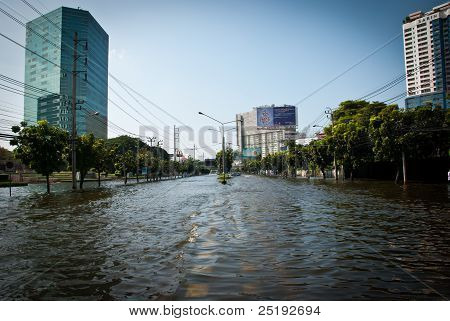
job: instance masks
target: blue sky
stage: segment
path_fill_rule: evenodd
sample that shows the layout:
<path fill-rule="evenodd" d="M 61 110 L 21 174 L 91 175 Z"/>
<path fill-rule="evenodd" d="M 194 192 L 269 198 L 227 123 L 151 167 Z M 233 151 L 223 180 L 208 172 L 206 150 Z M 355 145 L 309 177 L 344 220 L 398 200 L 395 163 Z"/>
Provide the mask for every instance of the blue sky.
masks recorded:
<path fill-rule="evenodd" d="M 265 104 L 294 104 L 331 79 L 400 33 L 403 17 L 417 10 L 427 11 L 444 1 L 234 1 L 202 1 L 85 1 L 28 0 L 43 12 L 62 6 L 77 7 L 90 11 L 110 36 L 110 72 L 114 75 L 193 128 L 196 133 L 200 127 L 213 124 L 198 115 L 200 110 L 224 121 L 233 120 L 236 113 L 248 111 L 253 107 Z M 386 83 L 404 72 L 402 39 L 398 38 L 391 44 L 345 75 L 299 105 L 299 129 L 311 123 L 328 107 L 334 107 L 344 100 L 357 98 Z M 22 81 L 24 77 L 24 50 L 1 38 L 0 65 L 1 73 Z M 0 30 L 22 44 L 25 40 L 25 29 L 1 14 Z M 136 133 L 138 126 L 135 121 L 110 104 L 109 119 L 124 128 Z M 0 105 L 9 106 L 22 113 L 23 97 L 0 91 Z M 38 15 L 19 1 L 2 0 L 30 20 Z M 381 101 L 395 96 L 405 91 L 405 85 L 401 84 L 376 98 Z M 149 104 L 148 108 L 169 126 L 175 122 Z M 191 147 L 198 137 L 191 141 L 182 133 L 184 147 Z M 112 92 L 109 98 L 121 102 Z M 120 89 L 111 79 L 111 86 Z M 0 7 L 7 9 L 1 1 Z"/>

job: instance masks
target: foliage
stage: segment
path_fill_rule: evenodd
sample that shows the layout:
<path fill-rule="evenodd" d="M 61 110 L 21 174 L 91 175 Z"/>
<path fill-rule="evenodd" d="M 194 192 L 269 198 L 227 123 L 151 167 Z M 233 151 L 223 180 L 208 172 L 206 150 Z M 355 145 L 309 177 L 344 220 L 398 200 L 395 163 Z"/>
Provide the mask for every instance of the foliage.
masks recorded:
<path fill-rule="evenodd" d="M 319 168 L 325 178 L 325 170 L 332 167 L 334 154 L 338 165 L 343 165 L 346 173 L 352 179 L 354 170 L 360 168 L 366 164 L 380 161 L 394 163 L 399 167 L 403 152 L 410 159 L 449 159 L 449 149 L 450 109 L 443 109 L 439 107 L 425 106 L 413 109 L 399 109 L 397 105 L 388 105 L 378 102 L 371 103 L 364 101 L 344 101 L 332 113 L 333 123 L 324 128 L 322 140 L 315 140 L 307 146 L 296 145 L 292 142 L 287 142 L 288 151 L 274 153 L 257 160 L 244 160 L 242 166 L 243 171 L 251 173 L 259 173 L 264 170 L 277 175 L 284 175 L 288 173 L 294 177 L 298 168 L 309 169 Z"/>
<path fill-rule="evenodd" d="M 26 165 L 37 172 L 45 176 L 47 181 L 47 193 L 50 193 L 50 186 L 49 177 L 53 172 L 62 170 L 66 165 L 66 155 L 68 148 L 68 134 L 65 130 L 49 125 L 47 121 L 38 121 L 37 125 L 29 126 L 23 121 L 20 126 L 13 126 L 12 131 L 19 136 L 10 142 L 12 146 L 17 146 L 14 150 L 15 157 L 21 160 Z"/>
<path fill-rule="evenodd" d="M 85 177 L 88 171 L 96 165 L 94 152 L 95 136 L 91 133 L 77 137 L 76 142 L 76 170 L 80 172 L 80 189 L 83 189 L 83 185 Z M 71 157 L 69 157 L 69 164 L 71 164 Z"/>
<path fill-rule="evenodd" d="M 233 154 L 233 150 L 230 148 L 226 148 L 225 153 L 225 172 L 230 172 L 231 170 L 234 158 Z M 223 156 L 222 150 L 216 154 L 216 164 L 219 171 L 219 172 L 223 172 L 223 159 L 222 154 Z"/>
<path fill-rule="evenodd" d="M 98 175 L 98 186 L 100 186 L 101 178 L 101 173 L 104 172 L 108 173 L 114 165 L 114 157 L 116 153 L 116 145 L 108 146 L 105 140 L 101 139 L 96 139 L 93 145 L 92 150 L 92 156 L 94 164 L 93 167 L 96 171 Z"/>
<path fill-rule="evenodd" d="M 122 172 L 124 176 L 124 183 L 127 184 L 127 177 L 129 172 L 136 172 L 136 158 L 132 151 L 128 150 L 122 154 L 117 155 L 117 156 L 115 164 L 116 169 Z"/>
<path fill-rule="evenodd" d="M 325 177 L 325 171 L 328 166 L 332 165 L 333 159 L 331 151 L 331 146 L 326 138 L 322 140 L 317 140 L 313 141 L 307 146 L 306 151 L 306 157 L 314 167 L 318 167 L 322 173 L 324 179 Z"/>
<path fill-rule="evenodd" d="M 261 159 L 247 159 L 243 161 L 243 168 L 242 166 L 243 171 L 248 173 L 255 174 L 259 174 L 262 168 L 262 163 Z"/>
<path fill-rule="evenodd" d="M 0 160 L 10 160 L 14 159 L 14 153 L 5 148 L 1 147 L 0 148 Z"/>
<path fill-rule="evenodd" d="M 136 152 L 139 143 L 139 149 L 145 148 L 151 152 L 153 156 L 162 159 L 169 160 L 170 158 L 169 154 L 163 149 L 159 147 L 152 147 L 147 144 L 139 139 L 125 135 L 115 137 L 107 140 L 107 145 L 112 146 L 116 146 L 117 153 L 121 154 L 127 151 L 132 151 L 136 157 Z"/>

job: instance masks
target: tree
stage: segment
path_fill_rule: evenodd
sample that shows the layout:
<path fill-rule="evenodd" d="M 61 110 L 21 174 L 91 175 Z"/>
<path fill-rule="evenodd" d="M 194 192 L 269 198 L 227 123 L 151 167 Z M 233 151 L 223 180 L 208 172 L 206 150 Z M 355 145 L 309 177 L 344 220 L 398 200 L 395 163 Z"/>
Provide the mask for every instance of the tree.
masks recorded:
<path fill-rule="evenodd" d="M 46 177 L 47 189 L 47 193 L 50 193 L 50 182 L 49 177 L 53 172 L 62 170 L 66 166 L 65 158 L 68 148 L 68 140 L 69 136 L 67 132 L 60 128 L 49 125 L 47 121 L 38 121 L 37 125 L 27 126 L 27 122 L 22 122 L 20 126 L 13 126 L 11 130 L 19 136 L 12 140 L 10 144 L 17 147 L 14 150 L 15 157 L 21 160 L 27 166 Z"/>
<path fill-rule="evenodd" d="M 149 178 L 149 168 L 151 168 L 153 161 L 154 163 L 154 158 L 151 152 L 146 148 L 141 148 L 139 152 L 139 167 L 142 168 L 146 168 L 146 179 L 148 182 Z"/>
<path fill-rule="evenodd" d="M 398 182 L 400 172 L 402 151 L 404 151 L 404 147 L 401 143 L 400 137 L 403 133 L 402 114 L 399 110 L 397 105 L 391 105 L 384 109 L 379 115 L 372 117 L 370 121 L 369 132 L 370 138 L 373 143 L 373 149 L 375 161 L 383 161 L 395 163 L 397 169 L 396 174 L 395 181 Z"/>
<path fill-rule="evenodd" d="M 381 103 L 370 104 L 364 101 L 346 101 L 341 103 L 339 107 L 333 112 L 334 124 L 333 128 L 325 128 L 326 137 L 333 146 L 331 153 L 335 152 L 339 163 L 343 165 L 345 170 L 348 170 L 350 178 L 353 179 L 353 171 L 362 164 L 373 160 L 372 146 L 370 141 L 368 129 L 370 121 L 370 117 L 380 112 L 386 105 Z"/>
<path fill-rule="evenodd" d="M 91 133 L 77 137 L 76 144 L 76 170 L 80 172 L 80 189 L 82 190 L 86 174 L 89 170 L 95 166 L 95 159 L 96 155 L 94 153 L 94 147 L 95 139 L 94 135 Z M 68 162 L 71 164 L 71 157 Z"/>
<path fill-rule="evenodd" d="M 181 171 L 189 175 L 193 174 L 195 170 L 195 167 L 193 158 L 189 156 L 188 159 L 181 163 Z"/>
<path fill-rule="evenodd" d="M 376 160 L 392 162 L 396 164 L 397 170 L 395 181 L 398 182 L 401 164 L 403 164 L 404 181 L 406 177 L 407 158 L 413 158 L 417 160 L 435 158 L 440 158 L 444 159 L 448 157 L 449 139 L 448 132 L 450 112 L 441 108 L 428 106 L 420 107 L 412 109 L 401 110 L 395 105 L 387 107 L 375 117 L 372 117 L 369 130 L 371 139 L 373 142 L 373 149 Z"/>
<path fill-rule="evenodd" d="M 259 174 L 259 173 L 261 169 L 261 159 L 259 158 L 255 159 L 247 159 L 243 160 L 243 171 L 252 174 Z"/>
<path fill-rule="evenodd" d="M 130 151 L 127 151 L 117 157 L 115 165 L 116 169 L 122 171 L 124 175 L 124 182 L 125 186 L 127 184 L 127 180 L 128 172 L 132 172 L 136 170 L 136 159 L 134 154 Z"/>
<path fill-rule="evenodd" d="M 232 167 L 233 159 L 233 150 L 230 148 L 226 148 L 225 153 L 225 172 L 230 172 L 230 171 Z M 218 168 L 220 173 L 224 172 L 223 171 L 223 165 L 222 150 L 216 154 L 216 164 Z"/>
<path fill-rule="evenodd" d="M 115 145 L 109 146 L 106 144 L 105 140 L 101 139 L 96 139 L 93 145 L 92 152 L 92 158 L 94 159 L 94 163 L 93 167 L 96 171 L 98 175 L 98 185 L 100 188 L 101 180 L 101 173 L 105 172 L 107 173 L 114 164 L 113 159 L 114 161 L 114 156 L 117 150 L 117 148 Z"/>
<path fill-rule="evenodd" d="M 12 152 L 5 148 L 1 147 L 0 148 L 0 160 L 11 160 L 15 157 L 14 156 L 13 152 Z"/>
<path fill-rule="evenodd" d="M 299 165 L 299 161 L 301 156 L 300 150 L 301 152 L 301 146 L 297 146 L 294 140 L 291 140 L 286 143 L 286 145 L 288 149 L 287 155 L 287 159 L 286 159 L 288 167 L 288 171 L 291 177 L 296 177 L 297 173 L 297 169 Z"/>
<path fill-rule="evenodd" d="M 317 140 L 313 141 L 308 145 L 307 149 L 308 153 L 308 157 L 311 163 L 319 168 L 325 180 L 326 176 L 325 170 L 328 166 L 332 164 L 333 157 L 330 151 L 329 144 L 327 140 L 323 139 L 324 140 Z"/>

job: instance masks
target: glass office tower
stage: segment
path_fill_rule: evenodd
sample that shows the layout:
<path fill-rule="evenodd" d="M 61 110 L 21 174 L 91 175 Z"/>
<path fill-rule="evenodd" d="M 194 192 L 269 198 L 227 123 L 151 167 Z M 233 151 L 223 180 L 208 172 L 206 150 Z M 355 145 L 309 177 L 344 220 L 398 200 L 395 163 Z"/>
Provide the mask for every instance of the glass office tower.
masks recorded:
<path fill-rule="evenodd" d="M 99 138 L 107 138 L 108 90 L 108 52 L 109 38 L 107 34 L 87 10 L 76 9 L 61 7 L 27 23 L 26 44 L 27 49 L 25 57 L 25 80 L 24 117 L 27 122 L 35 122 L 39 120 L 46 120 L 51 124 L 71 131 L 72 117 L 71 109 L 72 99 L 72 74 L 74 58 L 74 34 L 78 36 L 77 49 L 79 57 L 76 61 L 77 80 L 77 131 L 78 135 L 92 133 Z"/>

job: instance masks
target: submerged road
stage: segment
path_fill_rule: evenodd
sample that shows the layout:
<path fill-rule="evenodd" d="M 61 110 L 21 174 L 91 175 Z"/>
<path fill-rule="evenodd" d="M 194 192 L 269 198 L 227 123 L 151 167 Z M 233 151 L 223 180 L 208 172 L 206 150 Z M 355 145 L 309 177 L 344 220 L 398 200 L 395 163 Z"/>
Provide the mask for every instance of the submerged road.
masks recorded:
<path fill-rule="evenodd" d="M 70 191 L 70 184 L 56 184 L 51 195 L 43 195 L 45 187 L 38 185 L 14 188 L 12 199 L 7 189 L 0 189 L 0 299 L 72 300 L 227 299 L 334 300 L 390 300 L 394 299 L 441 300 L 450 298 L 450 216 L 448 185 L 409 185 L 406 189 L 391 182 L 336 182 L 332 180 L 291 181 L 251 176 L 234 177 L 228 186 L 219 184 L 215 176 L 203 176 L 156 183 L 123 186 L 116 182 L 105 183 L 99 190 L 88 183 L 84 193 Z"/>

